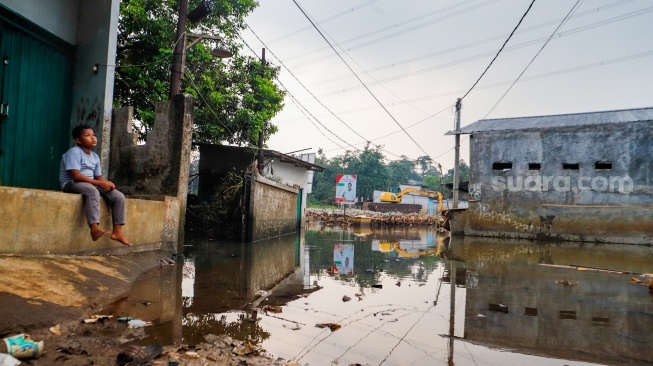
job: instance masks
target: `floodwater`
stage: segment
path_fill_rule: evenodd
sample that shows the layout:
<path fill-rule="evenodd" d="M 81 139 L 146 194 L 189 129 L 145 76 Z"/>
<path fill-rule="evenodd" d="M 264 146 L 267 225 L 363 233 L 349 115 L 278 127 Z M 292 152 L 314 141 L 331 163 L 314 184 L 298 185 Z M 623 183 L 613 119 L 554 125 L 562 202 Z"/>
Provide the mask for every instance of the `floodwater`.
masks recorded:
<path fill-rule="evenodd" d="M 335 229 L 307 230 L 299 234 L 246 244 L 211 241 L 188 242 L 183 263 L 165 266 L 144 275 L 111 309 L 116 315 L 137 317 L 154 322 L 136 342 L 142 344 L 200 343 L 206 334 L 225 334 L 260 345 L 273 356 L 307 365 L 522 365 L 649 365 L 653 363 L 653 297 L 647 288 L 648 280 L 643 274 L 653 273 L 653 247 L 610 244 L 550 243 L 447 236 L 424 227 L 376 230 Z M 265 305 L 281 306 L 282 313 L 263 312 Z M 336 331 L 315 326 L 326 322 L 341 326 Z M 252 305 L 259 311 L 252 315 Z"/>

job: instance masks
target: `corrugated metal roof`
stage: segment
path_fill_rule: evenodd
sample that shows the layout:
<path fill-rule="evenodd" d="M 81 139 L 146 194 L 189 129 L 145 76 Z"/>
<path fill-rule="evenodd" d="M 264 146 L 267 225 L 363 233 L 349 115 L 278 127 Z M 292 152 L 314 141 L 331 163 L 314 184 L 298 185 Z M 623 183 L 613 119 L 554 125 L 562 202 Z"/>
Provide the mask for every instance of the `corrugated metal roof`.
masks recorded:
<path fill-rule="evenodd" d="M 483 132 L 509 130 L 544 129 L 577 126 L 582 126 L 643 121 L 653 121 L 653 107 L 646 108 L 608 111 L 556 115 L 491 119 L 480 120 L 461 128 L 460 134 L 470 134 L 476 132 Z M 445 135 L 456 135 L 455 131 L 449 131 Z"/>

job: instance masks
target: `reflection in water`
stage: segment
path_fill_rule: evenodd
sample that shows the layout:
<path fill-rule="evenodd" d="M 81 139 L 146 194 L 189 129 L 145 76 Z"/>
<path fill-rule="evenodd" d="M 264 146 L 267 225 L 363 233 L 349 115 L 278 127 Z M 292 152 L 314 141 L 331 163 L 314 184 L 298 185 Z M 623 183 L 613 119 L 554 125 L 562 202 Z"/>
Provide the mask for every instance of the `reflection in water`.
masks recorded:
<path fill-rule="evenodd" d="M 428 229 L 402 228 L 364 232 L 332 229 L 308 230 L 304 233 L 247 244 L 201 241 L 190 243 L 183 263 L 150 272 L 110 308 L 115 315 L 138 317 L 155 322 L 140 343 L 200 343 L 206 334 L 223 334 L 260 344 L 273 355 L 304 364 L 432 365 L 437 364 L 460 365 L 493 364 L 584 365 L 589 362 L 616 365 L 645 365 L 653 362 L 653 307 L 644 278 L 637 274 L 652 273 L 653 251 L 646 247 L 616 245 L 548 244 L 475 238 L 448 238 Z M 283 313 L 267 315 L 259 310 L 257 320 L 253 320 L 248 309 L 253 303 L 257 306 L 283 305 Z M 336 331 L 314 327 L 320 323 L 335 323 L 342 327 Z M 642 278 L 641 284 L 631 282 L 632 277 Z"/>

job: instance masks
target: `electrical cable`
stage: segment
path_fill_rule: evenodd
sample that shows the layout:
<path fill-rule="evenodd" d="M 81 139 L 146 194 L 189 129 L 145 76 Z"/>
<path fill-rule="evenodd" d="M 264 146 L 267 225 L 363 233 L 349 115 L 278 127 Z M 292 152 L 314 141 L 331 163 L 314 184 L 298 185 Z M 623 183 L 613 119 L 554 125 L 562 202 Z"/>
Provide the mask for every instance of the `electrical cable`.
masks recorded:
<path fill-rule="evenodd" d="M 392 68 L 406 64 L 410 64 L 422 60 L 428 59 L 433 57 L 440 56 L 453 52 L 462 50 L 492 42 L 505 38 L 508 34 L 502 34 L 469 43 L 453 47 L 428 54 L 381 66 L 376 67 L 367 71 L 370 73 Z M 581 13 L 576 13 L 572 18 L 577 18 L 589 15 L 594 15 L 598 12 L 602 11 L 634 1 L 635 0 L 623 0 L 601 7 L 590 9 Z M 520 34 L 536 30 L 551 25 L 559 23 L 560 20 L 556 19 L 518 30 L 515 34 Z M 344 79 L 350 78 L 350 75 L 343 76 L 324 80 L 313 83 L 312 85 L 317 85 Z M 575 30 L 571 30 L 558 36 L 562 37 L 578 32 Z M 519 44 L 519 46 L 526 46 L 532 44 L 531 42 Z M 515 49 L 516 45 L 512 47 L 508 47 L 505 51 Z M 588 26 L 580 27 L 578 31 L 583 31 Z M 546 37 L 534 40 L 535 44 Z M 594 24 L 602 25 L 605 20 Z M 631 17 L 634 13 L 630 13 L 625 15 Z M 464 62 L 469 61 L 469 59 L 458 60 Z M 617 21 L 622 19 L 610 20 Z M 486 54 L 481 55 L 486 57 Z"/>
<path fill-rule="evenodd" d="M 340 136 L 333 132 L 329 129 L 302 105 L 302 108 L 313 117 L 314 120 L 320 124 L 323 128 L 347 145 L 351 147 L 356 150 L 361 151 L 361 150 L 344 140 Z M 256 52 L 253 49 L 241 36 L 240 38 L 245 45 L 256 57 L 260 59 Z M 277 81 L 295 101 L 301 105 L 299 102 L 277 78 Z M 339 146 L 341 145 L 335 144 Z"/>
<path fill-rule="evenodd" d="M 435 70 L 458 65 L 462 63 L 480 59 L 495 53 L 493 52 L 486 52 L 488 53 L 479 54 L 438 65 L 432 66 L 422 69 L 386 78 L 379 81 L 382 83 L 397 80 Z M 556 38 L 557 39 L 598 27 L 606 25 L 648 13 L 653 11 L 653 6 L 643 9 L 619 16 L 583 26 L 558 34 Z M 548 37 L 545 36 L 540 38 L 511 46 L 506 48 L 504 52 L 510 51 L 535 44 L 545 41 Z M 341 89 L 319 95 L 320 97 L 330 96 L 363 88 L 360 86 L 354 86 L 349 88 Z M 378 68 L 370 70 L 370 72 L 380 70 Z M 372 83 L 371 85 L 376 85 Z"/>
<path fill-rule="evenodd" d="M 365 143 L 371 143 L 370 140 L 361 135 L 354 130 L 345 122 L 325 105 L 309 90 L 302 83 L 283 63 L 271 50 L 267 49 L 273 57 L 275 57 L 280 64 L 294 77 L 296 81 L 324 107 L 328 111 L 341 122 L 347 126 L 353 132 L 363 139 L 364 141 L 359 143 L 353 144 L 347 142 L 331 131 L 321 122 L 304 107 L 288 90 L 277 78 L 277 81 L 296 102 L 300 104 L 303 109 L 307 112 L 324 128 L 333 135 L 335 136 L 349 146 L 359 151 L 363 151 L 358 148 L 354 145 L 359 145 Z M 401 158 L 402 157 L 385 149 L 380 145 L 373 145 L 377 148 L 395 157 Z M 243 42 L 255 56 L 256 54 L 250 45 L 241 37 L 240 38 Z M 249 26 L 248 27 L 260 42 L 265 46 L 265 44 Z M 346 149 L 338 144 L 335 144 L 341 149 Z"/>
<path fill-rule="evenodd" d="M 521 18 L 513 30 L 503 44 L 489 64 L 483 72 L 468 91 L 460 98 L 460 101 L 464 100 L 464 99 L 474 88 L 478 84 L 482 78 L 487 72 L 502 51 L 505 47 L 509 40 L 511 39 L 515 32 L 521 24 L 523 20 L 529 12 L 533 5 L 536 0 L 532 0 L 532 1 L 526 11 Z"/>
<path fill-rule="evenodd" d="M 425 155 L 429 155 L 399 123 L 391 113 L 387 109 L 378 99 L 358 76 L 345 61 L 339 53 L 338 56 L 352 73 L 354 74 L 361 84 L 363 84 L 365 88 L 368 92 L 391 118 L 404 132 L 415 144 Z M 305 11 L 301 7 L 296 0 L 292 0 L 304 15 L 307 19 L 321 36 L 329 45 L 337 55 L 337 51 L 335 49 L 322 33 Z"/>

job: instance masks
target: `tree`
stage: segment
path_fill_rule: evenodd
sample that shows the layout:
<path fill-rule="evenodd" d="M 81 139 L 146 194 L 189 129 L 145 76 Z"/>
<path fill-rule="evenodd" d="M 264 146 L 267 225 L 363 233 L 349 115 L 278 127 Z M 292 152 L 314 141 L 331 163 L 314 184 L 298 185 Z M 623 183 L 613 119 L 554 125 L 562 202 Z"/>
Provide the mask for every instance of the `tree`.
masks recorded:
<path fill-rule="evenodd" d="M 355 151 L 348 151 L 343 155 L 328 159 L 320 149 L 316 158 L 315 163 L 325 168 L 325 171 L 314 174 L 314 181 L 312 191 L 308 198 L 311 205 L 322 204 L 333 205 L 335 200 L 335 183 L 337 174 L 357 174 L 357 196 L 367 199 L 372 198 L 374 190 L 385 190 L 389 182 L 388 170 L 384 164 L 385 158 L 379 147 L 371 148 L 368 143 L 363 150 Z"/>
<path fill-rule="evenodd" d="M 257 59 L 239 54 L 242 47 L 237 41 L 239 32 L 245 28 L 244 17 L 258 6 L 257 0 L 213 0 L 212 5 L 213 13 L 199 22 L 187 25 L 187 32 L 221 36 L 220 46 L 234 52 L 232 59 L 219 60 L 212 57 L 209 51 L 217 44 L 206 41 L 199 42 L 187 51 L 184 76 L 182 80 L 182 92 L 193 94 L 196 102 L 194 142 L 219 143 L 223 141 L 240 145 L 255 145 L 258 140 L 258 133 L 262 128 L 268 138 L 277 128 L 269 123 L 270 119 L 281 110 L 284 94 L 273 81 L 280 69 L 262 65 Z M 154 121 L 154 107 L 156 102 L 168 99 L 171 60 L 176 41 L 175 37 L 178 9 L 177 0 L 123 0 L 120 5 L 121 9 L 118 33 L 117 62 L 114 93 L 114 106 L 129 105 L 134 107 L 135 119 L 141 122 L 140 137 L 144 138 Z M 190 0 L 189 9 L 193 9 L 198 1 Z"/>
<path fill-rule="evenodd" d="M 459 174 L 459 182 L 462 181 L 468 181 L 470 178 L 470 168 L 465 162 L 463 159 L 460 159 L 459 164 L 460 169 Z M 444 182 L 448 183 L 452 183 L 453 181 L 454 169 L 452 168 L 453 169 L 449 169 L 447 173 L 444 177 Z"/>
<path fill-rule="evenodd" d="M 433 160 L 427 155 L 423 156 L 421 156 L 417 158 L 415 162 L 420 168 L 420 174 L 422 179 L 424 179 L 426 172 L 433 168 L 432 163 L 433 165 Z"/>
<path fill-rule="evenodd" d="M 390 187 L 399 187 L 400 184 L 406 184 L 410 179 L 414 179 L 419 177 L 414 170 L 415 166 L 415 161 L 409 159 L 405 156 L 401 156 L 401 160 L 391 161 L 387 166 L 389 172 L 390 180 Z"/>

